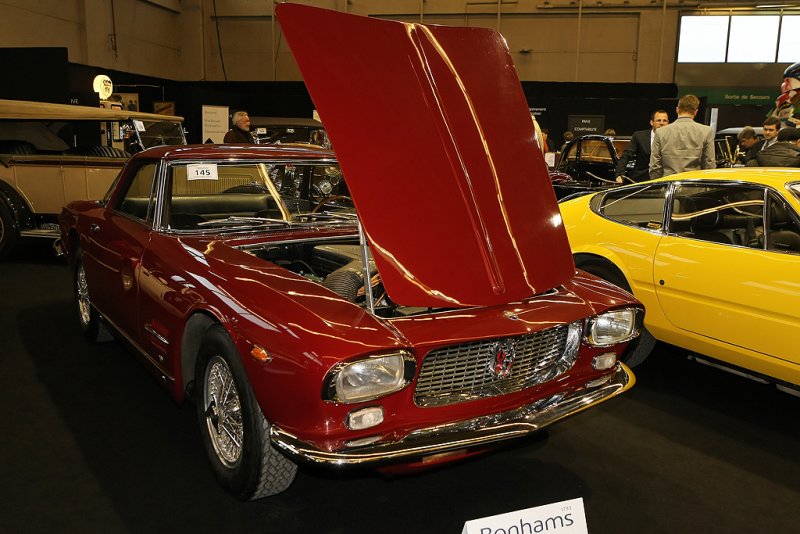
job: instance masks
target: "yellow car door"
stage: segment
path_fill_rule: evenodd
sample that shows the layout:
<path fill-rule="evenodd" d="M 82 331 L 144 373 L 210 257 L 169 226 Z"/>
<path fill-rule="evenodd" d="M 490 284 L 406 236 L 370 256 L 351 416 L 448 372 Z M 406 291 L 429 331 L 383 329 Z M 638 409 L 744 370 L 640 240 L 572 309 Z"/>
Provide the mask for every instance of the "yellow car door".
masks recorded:
<path fill-rule="evenodd" d="M 766 193 L 762 186 L 734 184 L 677 183 L 672 198 L 668 234 L 659 243 L 654 260 L 654 281 L 659 304 L 665 316 L 675 327 L 726 343 L 800 364 L 800 354 L 796 341 L 800 333 L 800 230 L 796 213 L 774 192 Z M 765 231 L 765 197 L 769 215 Z M 776 215 L 782 209 L 783 216 Z"/>

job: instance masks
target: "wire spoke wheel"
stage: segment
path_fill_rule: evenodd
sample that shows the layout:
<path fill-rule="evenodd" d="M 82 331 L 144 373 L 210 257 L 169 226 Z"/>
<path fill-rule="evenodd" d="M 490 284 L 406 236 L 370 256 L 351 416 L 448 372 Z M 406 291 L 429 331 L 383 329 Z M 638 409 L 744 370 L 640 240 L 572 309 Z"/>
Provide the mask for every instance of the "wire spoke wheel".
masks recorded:
<path fill-rule="evenodd" d="M 252 500 L 282 492 L 290 486 L 297 472 L 297 465 L 273 448 L 270 438 L 270 427 L 252 390 L 238 350 L 222 325 L 215 324 L 208 327 L 203 334 L 195 364 L 196 392 L 196 409 L 204 446 L 214 474 L 223 487 L 239 499 Z"/>
<path fill-rule="evenodd" d="M 80 324 L 84 329 L 88 328 L 91 320 L 91 304 L 85 272 L 82 261 L 78 267 L 76 279 L 76 293 Z"/>
<path fill-rule="evenodd" d="M 221 463 L 227 467 L 233 467 L 241 460 L 243 448 L 244 431 L 240 398 L 232 373 L 226 362 L 220 356 L 214 356 L 206 369 L 203 405 L 205 409 L 205 420 L 214 450 Z"/>

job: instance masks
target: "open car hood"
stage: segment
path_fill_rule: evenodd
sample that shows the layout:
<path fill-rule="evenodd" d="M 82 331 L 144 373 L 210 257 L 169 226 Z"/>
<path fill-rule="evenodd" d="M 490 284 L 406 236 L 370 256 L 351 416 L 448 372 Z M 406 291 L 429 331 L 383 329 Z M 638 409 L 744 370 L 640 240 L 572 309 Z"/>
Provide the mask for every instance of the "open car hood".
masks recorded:
<path fill-rule="evenodd" d="M 498 304 L 517 301 L 558 286 L 573 276 L 574 266 L 564 228 L 522 89 L 503 37 L 493 30 L 420 25 L 374 19 L 294 4 L 280 4 L 275 12 L 334 147 L 386 290 L 395 303 L 412 306 L 449 307 Z"/>

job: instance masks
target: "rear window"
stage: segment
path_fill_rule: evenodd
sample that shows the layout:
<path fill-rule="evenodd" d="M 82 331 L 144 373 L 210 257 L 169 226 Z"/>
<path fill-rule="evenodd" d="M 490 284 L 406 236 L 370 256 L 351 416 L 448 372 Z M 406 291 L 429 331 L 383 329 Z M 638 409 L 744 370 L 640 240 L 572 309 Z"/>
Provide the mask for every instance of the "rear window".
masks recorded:
<path fill-rule="evenodd" d="M 664 183 L 634 187 L 618 188 L 595 196 L 591 203 L 591 208 L 597 213 L 607 219 L 627 225 L 654 230 L 661 230 L 663 224 L 665 199 L 669 184 Z"/>

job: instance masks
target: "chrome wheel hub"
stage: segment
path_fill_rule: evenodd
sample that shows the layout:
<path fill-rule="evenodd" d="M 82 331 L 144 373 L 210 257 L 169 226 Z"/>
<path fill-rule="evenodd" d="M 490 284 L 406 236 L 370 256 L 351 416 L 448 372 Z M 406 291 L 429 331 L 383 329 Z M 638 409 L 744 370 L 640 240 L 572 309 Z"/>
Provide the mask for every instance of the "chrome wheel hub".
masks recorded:
<path fill-rule="evenodd" d="M 77 286 L 77 298 L 79 313 L 79 317 L 81 324 L 85 327 L 89 325 L 90 320 L 91 306 L 85 272 L 82 262 L 78 268 L 76 284 Z"/>
<path fill-rule="evenodd" d="M 215 356 L 211 360 L 206 370 L 203 404 L 205 408 L 205 419 L 211 441 L 218 458 L 226 467 L 232 467 L 242 458 L 243 430 L 240 400 L 232 374 L 227 364 L 222 358 Z"/>

